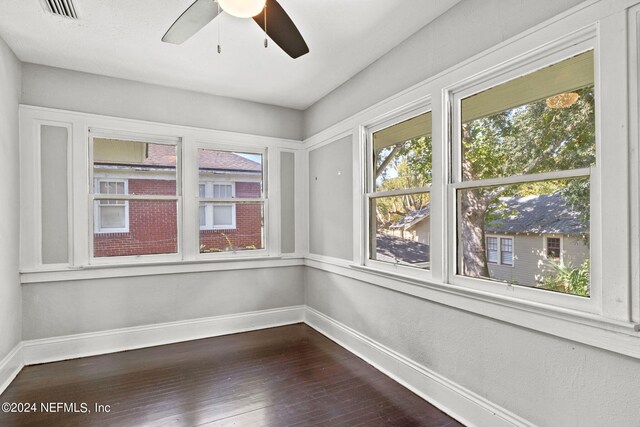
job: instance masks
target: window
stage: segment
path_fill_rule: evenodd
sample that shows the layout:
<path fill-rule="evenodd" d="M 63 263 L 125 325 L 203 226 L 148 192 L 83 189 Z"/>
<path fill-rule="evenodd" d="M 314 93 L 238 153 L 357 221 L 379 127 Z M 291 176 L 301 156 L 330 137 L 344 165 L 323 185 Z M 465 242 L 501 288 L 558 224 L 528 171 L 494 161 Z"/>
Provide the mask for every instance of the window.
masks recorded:
<path fill-rule="evenodd" d="M 498 264 L 499 262 L 498 241 L 498 237 L 487 237 L 487 262 L 494 264 Z"/>
<path fill-rule="evenodd" d="M 491 264 L 513 266 L 513 238 L 507 237 L 487 236 L 486 240 L 487 254 L 487 262 Z"/>
<path fill-rule="evenodd" d="M 95 233 L 111 233 L 128 232 L 129 228 L 128 207 L 129 209 L 128 201 L 124 200 L 99 200 L 96 205 L 94 221 Z M 104 195 L 126 195 L 128 192 L 128 185 L 127 180 L 105 180 L 96 179 L 94 193 Z"/>
<path fill-rule="evenodd" d="M 264 249 L 264 209 L 266 200 L 263 185 L 263 153 L 239 152 L 220 150 L 198 149 L 199 182 L 199 253 L 234 252 Z"/>
<path fill-rule="evenodd" d="M 178 158 L 177 143 L 155 143 L 125 139 L 117 139 L 102 135 L 91 137 L 92 160 L 91 174 L 94 182 L 93 197 L 94 203 L 92 247 L 93 258 L 119 257 L 164 254 L 173 254 L 178 252 L 178 231 L 177 224 L 178 201 L 177 172 Z"/>
<path fill-rule="evenodd" d="M 556 286 L 563 278 L 540 262 L 539 254 L 540 240 L 546 234 L 570 234 L 581 242 L 581 257 L 577 257 L 575 268 L 588 268 L 591 200 L 590 193 L 592 168 L 596 166 L 596 132 L 593 51 L 588 51 L 502 84 L 474 93 L 473 88 L 457 96 L 458 131 L 453 149 L 452 187 L 455 195 L 456 227 L 458 238 L 454 269 L 459 277 L 475 278 L 588 297 L 588 285 L 574 288 L 568 283 Z M 558 258 L 560 254 L 560 239 L 549 237 L 545 251 L 550 258 Z M 491 233 L 518 235 L 519 261 L 514 265 L 514 238 L 484 237 Z M 507 278 L 490 265 L 495 264 L 515 267 Z M 474 282 L 480 286 L 486 282 Z"/>
<path fill-rule="evenodd" d="M 500 256 L 500 260 L 501 264 L 506 265 L 513 266 L 513 240 L 510 238 L 500 238 L 500 249 L 501 247 Z"/>
<path fill-rule="evenodd" d="M 226 229 L 236 229 L 236 205 L 212 204 L 200 205 L 200 230 Z M 234 183 L 199 182 L 199 196 L 202 198 L 234 198 Z"/>
<path fill-rule="evenodd" d="M 430 269 L 430 211 L 430 188 L 432 181 L 432 159 L 431 112 L 426 112 L 403 121 L 374 131 L 370 135 L 370 191 L 367 195 L 370 215 L 369 232 L 369 260 L 384 268 L 391 264 L 396 267 L 411 267 L 426 270 Z"/>
<path fill-rule="evenodd" d="M 561 255 L 561 238 L 557 237 L 546 237 L 546 257 L 550 259 L 560 259 Z"/>

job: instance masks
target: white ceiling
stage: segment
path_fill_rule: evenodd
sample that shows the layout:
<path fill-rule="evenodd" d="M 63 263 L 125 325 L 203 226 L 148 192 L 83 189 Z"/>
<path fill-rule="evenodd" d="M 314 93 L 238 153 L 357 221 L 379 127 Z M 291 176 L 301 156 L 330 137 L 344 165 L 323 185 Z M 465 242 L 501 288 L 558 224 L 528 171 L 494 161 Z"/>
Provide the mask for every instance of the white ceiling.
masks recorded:
<path fill-rule="evenodd" d="M 273 43 L 264 50 L 261 29 L 250 19 L 239 19 L 223 14 L 182 45 L 167 44 L 160 41 L 165 31 L 194 0 L 74 0 L 80 19 L 76 21 L 46 13 L 39 0 L 0 0 L 0 35 L 22 61 L 105 75 L 300 109 L 307 108 L 461 0 L 278 0 L 295 22 L 310 48 L 310 53 L 296 60 L 291 59 Z M 222 55 L 216 52 L 218 25 L 222 25 Z"/>

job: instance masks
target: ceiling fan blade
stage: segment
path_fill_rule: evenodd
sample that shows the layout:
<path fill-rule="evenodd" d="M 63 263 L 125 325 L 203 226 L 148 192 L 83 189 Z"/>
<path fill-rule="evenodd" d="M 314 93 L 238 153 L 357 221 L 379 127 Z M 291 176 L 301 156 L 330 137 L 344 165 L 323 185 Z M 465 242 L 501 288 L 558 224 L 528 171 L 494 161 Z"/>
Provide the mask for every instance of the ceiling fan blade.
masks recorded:
<path fill-rule="evenodd" d="M 186 9 L 167 31 L 162 38 L 162 42 L 177 44 L 181 44 L 192 36 L 217 16 L 219 12 L 218 5 L 214 0 L 197 0 Z"/>
<path fill-rule="evenodd" d="M 264 14 L 266 9 L 267 17 L 267 35 L 290 56 L 295 59 L 308 53 L 309 49 L 301 34 L 291 19 L 279 3 L 275 0 L 267 0 L 266 7 L 261 13 L 253 17 L 254 21 L 264 30 L 265 22 Z"/>

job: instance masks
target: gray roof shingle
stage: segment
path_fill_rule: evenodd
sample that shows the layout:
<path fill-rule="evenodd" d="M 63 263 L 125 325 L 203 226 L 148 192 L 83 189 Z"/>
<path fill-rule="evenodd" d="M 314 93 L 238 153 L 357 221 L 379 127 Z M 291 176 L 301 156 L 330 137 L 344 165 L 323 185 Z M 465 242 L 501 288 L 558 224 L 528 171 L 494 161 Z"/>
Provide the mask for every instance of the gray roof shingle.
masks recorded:
<path fill-rule="evenodd" d="M 571 208 L 559 192 L 553 194 L 500 198 L 500 202 L 504 205 L 497 210 L 504 215 L 500 218 L 488 223 L 485 228 L 486 232 L 507 233 L 560 234 L 570 235 L 583 234 L 589 231 L 581 220 L 580 213 Z"/>

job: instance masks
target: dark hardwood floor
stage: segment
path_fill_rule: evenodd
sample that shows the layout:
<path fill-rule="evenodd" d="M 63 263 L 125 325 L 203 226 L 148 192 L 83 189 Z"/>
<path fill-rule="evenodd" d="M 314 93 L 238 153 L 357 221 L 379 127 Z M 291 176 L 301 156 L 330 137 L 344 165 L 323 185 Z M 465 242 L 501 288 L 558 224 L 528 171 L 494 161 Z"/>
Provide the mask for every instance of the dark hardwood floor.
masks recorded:
<path fill-rule="evenodd" d="M 188 426 L 296 426 L 301 425 L 350 426 L 358 425 L 429 426 L 451 427 L 462 425 L 352 354 L 304 324 L 288 326 L 105 355 L 25 367 L 0 398 L 0 403 L 36 404 L 34 413 L 0 413 L 0 426 L 144 426 L 151 425 Z M 103 405 L 103 412 L 96 412 L 96 405 Z"/>

